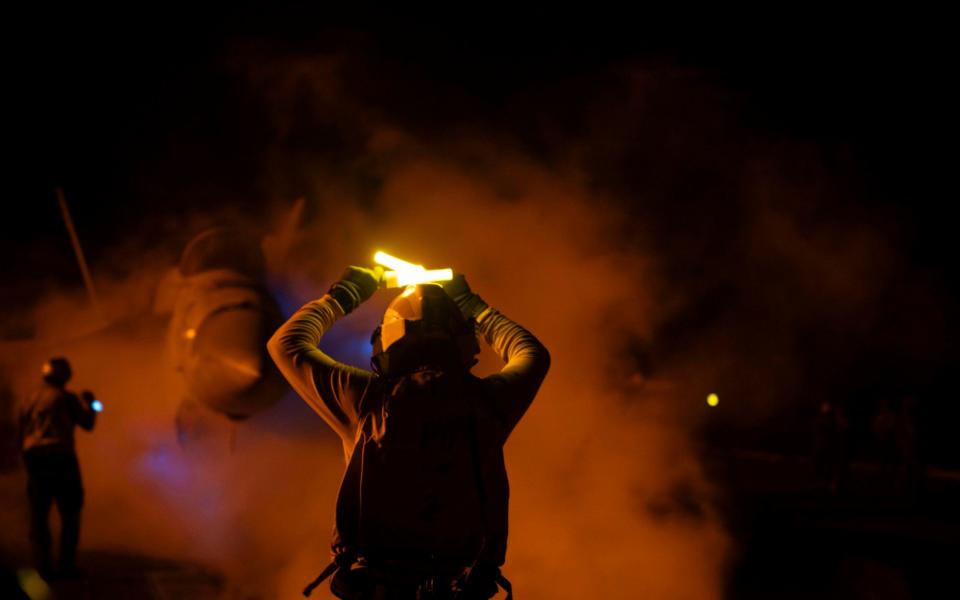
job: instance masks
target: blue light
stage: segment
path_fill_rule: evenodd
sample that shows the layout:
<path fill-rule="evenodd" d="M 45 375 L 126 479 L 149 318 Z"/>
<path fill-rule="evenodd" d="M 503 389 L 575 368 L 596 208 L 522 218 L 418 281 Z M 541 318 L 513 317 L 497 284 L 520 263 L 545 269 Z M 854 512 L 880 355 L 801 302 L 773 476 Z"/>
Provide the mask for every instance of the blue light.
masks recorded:
<path fill-rule="evenodd" d="M 102 412 L 103 408 L 103 404 L 98 400 L 94 400 L 91 404 L 91 408 L 96 412 Z"/>
<path fill-rule="evenodd" d="M 150 480 L 179 493 L 184 490 L 190 483 L 190 474 L 189 465 L 184 457 L 172 447 L 156 446 L 141 457 L 139 464 L 139 470 Z"/>

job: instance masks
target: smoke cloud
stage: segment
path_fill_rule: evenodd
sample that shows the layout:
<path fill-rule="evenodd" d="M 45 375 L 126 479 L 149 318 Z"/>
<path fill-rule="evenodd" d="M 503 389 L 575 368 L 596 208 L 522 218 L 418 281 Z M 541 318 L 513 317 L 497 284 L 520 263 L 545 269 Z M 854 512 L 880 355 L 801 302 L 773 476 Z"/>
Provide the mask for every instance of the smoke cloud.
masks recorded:
<path fill-rule="evenodd" d="M 695 72 L 664 65 L 622 67 L 541 87 L 503 101 L 477 100 L 411 69 L 370 60 L 363 52 L 282 56 L 255 45 L 238 49 L 228 61 L 270 135 L 257 179 L 264 202 L 249 223 L 282 223 L 296 198 L 306 198 L 300 224 L 269 257 L 273 288 L 287 312 L 322 294 L 346 265 L 367 263 L 378 248 L 431 267 L 454 267 L 485 300 L 536 334 L 551 351 L 553 367 L 536 400 L 505 448 L 511 483 L 510 542 L 505 572 L 525 599 L 648 598 L 709 600 L 723 596 L 725 570 L 735 551 L 715 507 L 718 493 L 702 470 L 694 439 L 710 385 L 734 390 L 747 421 L 776 411 L 806 374 L 795 350 L 798 342 L 824 343 L 803 333 L 814 324 L 839 325 L 856 314 L 863 332 L 834 353 L 853 353 L 883 315 L 862 313 L 905 272 L 882 222 L 856 224 L 857 208 L 830 212 L 846 191 L 832 180 L 816 153 L 759 142 L 738 124 L 735 98 Z M 75 387 L 94 389 L 107 407 L 94 434 L 77 436 L 87 491 L 83 545 L 198 561 L 224 572 L 234 597 L 291 598 L 326 565 L 336 490 L 343 467 L 339 440 L 294 396 L 237 428 L 235 448 L 184 454 L 173 438 L 173 416 L 179 399 L 174 376 L 163 361 L 163 319 L 143 316 L 156 284 L 195 224 L 238 213 L 225 200 L 192 220 L 171 220 L 163 252 L 125 245 L 137 278 L 117 277 L 102 292 L 112 314 L 141 314 L 131 324 L 84 337 L 61 351 L 75 363 Z M 390 298 L 382 292 L 339 324 L 322 347 L 344 362 L 367 366 L 370 333 Z M 51 296 L 36 309 L 37 337 L 89 319 L 78 292 Z M 498 360 L 486 351 L 476 374 L 496 371 Z M 551 102 L 582 93 L 583 102 Z"/>

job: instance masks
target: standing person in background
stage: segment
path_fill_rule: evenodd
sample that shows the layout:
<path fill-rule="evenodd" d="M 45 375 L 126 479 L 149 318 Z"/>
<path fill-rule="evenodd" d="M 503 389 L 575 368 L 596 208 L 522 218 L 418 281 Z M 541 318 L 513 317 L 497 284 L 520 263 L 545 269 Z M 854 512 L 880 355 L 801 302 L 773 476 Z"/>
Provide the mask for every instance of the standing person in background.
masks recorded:
<path fill-rule="evenodd" d="M 876 457 L 881 467 L 881 471 L 888 480 L 893 478 L 888 476 L 894 469 L 897 462 L 897 445 L 896 434 L 899 417 L 890 399 L 885 397 L 880 399 L 879 405 L 871 421 L 871 431 L 873 444 Z"/>
<path fill-rule="evenodd" d="M 819 405 L 818 413 L 814 420 L 812 452 L 816 487 L 834 496 L 844 491 L 847 483 L 849 472 L 850 438 L 850 428 L 847 414 L 842 402 L 832 402 L 824 400 Z"/>
<path fill-rule="evenodd" d="M 894 434 L 899 462 L 895 481 L 898 494 L 903 498 L 911 502 L 917 500 L 918 496 L 922 491 L 925 469 L 921 459 L 920 431 L 918 421 L 920 402 L 916 395 L 906 395 L 901 399 L 900 408 Z"/>
<path fill-rule="evenodd" d="M 27 473 L 30 516 L 30 536 L 36 567 L 42 576 L 47 578 L 53 575 L 51 560 L 51 534 L 49 524 L 49 514 L 52 503 L 56 503 L 61 522 L 59 557 L 56 575 L 65 578 L 77 577 L 76 554 L 79 539 L 80 517 L 84 496 L 79 466 L 75 450 L 74 429 L 77 425 L 89 431 L 95 426 L 97 402 L 90 391 L 83 391 L 79 396 L 65 387 L 72 375 L 69 362 L 63 357 L 49 359 L 43 366 L 43 381 L 40 387 L 24 399 L 19 409 L 19 430 L 20 446 Z"/>
<path fill-rule="evenodd" d="M 337 504 L 333 563 L 303 592 L 307 594 L 333 572 L 332 593 L 342 599 L 441 600 L 486 600 L 497 593 L 497 583 L 510 593 L 510 584 L 501 574 L 507 543 L 508 484 L 503 452 L 504 443 L 533 400 L 549 368 L 550 358 L 544 346 L 529 332 L 494 309 L 472 291 L 461 274 L 442 285 L 424 284 L 408 287 L 391 302 L 373 336 L 372 372 L 335 362 L 316 347 L 332 325 L 370 297 L 382 282 L 382 270 L 350 267 L 326 295 L 301 307 L 275 334 L 268 346 L 278 367 L 301 397 L 341 436 L 346 463 Z M 500 372 L 481 379 L 469 373 L 479 351 L 478 333 L 507 363 Z"/>

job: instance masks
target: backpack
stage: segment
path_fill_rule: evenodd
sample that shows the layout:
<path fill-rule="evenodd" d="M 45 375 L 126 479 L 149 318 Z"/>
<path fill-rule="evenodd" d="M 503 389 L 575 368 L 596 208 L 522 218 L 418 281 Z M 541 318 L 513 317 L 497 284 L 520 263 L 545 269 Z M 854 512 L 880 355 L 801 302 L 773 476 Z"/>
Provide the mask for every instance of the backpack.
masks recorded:
<path fill-rule="evenodd" d="M 479 417 L 476 405 L 475 380 L 469 375 L 424 369 L 387 381 L 379 399 L 373 394 L 373 407 L 362 406 L 357 441 L 341 487 L 337 503 L 336 522 L 341 544 L 371 559 L 436 560 L 440 558 L 469 565 L 475 560 L 483 547 L 485 536 L 484 510 L 485 496 L 481 467 L 482 460 L 478 429 Z"/>
<path fill-rule="evenodd" d="M 350 568 L 360 556 L 367 565 L 403 564 L 405 569 L 458 580 L 459 589 L 474 585 L 469 574 L 481 575 L 496 591 L 496 582 L 509 591 L 509 584 L 495 565 L 477 563 L 491 535 L 486 516 L 487 491 L 484 479 L 484 466 L 492 456 L 499 456 L 501 445 L 485 428 L 482 382 L 468 373 L 453 373 L 427 368 L 395 378 L 381 380 L 381 391 L 369 394 L 362 403 L 355 446 L 342 481 L 336 507 L 335 561 L 303 591 L 306 595 L 335 571 L 349 579 Z"/>

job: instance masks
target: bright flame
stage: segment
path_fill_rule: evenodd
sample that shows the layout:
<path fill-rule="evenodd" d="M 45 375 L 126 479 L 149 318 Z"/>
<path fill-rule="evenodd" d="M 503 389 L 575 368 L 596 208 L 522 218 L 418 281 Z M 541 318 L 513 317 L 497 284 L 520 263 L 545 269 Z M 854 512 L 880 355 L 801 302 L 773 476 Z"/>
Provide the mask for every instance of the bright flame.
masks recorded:
<path fill-rule="evenodd" d="M 710 407 L 714 407 L 718 406 L 719 402 L 719 398 L 717 394 L 712 393 L 707 396 L 707 403 Z"/>

